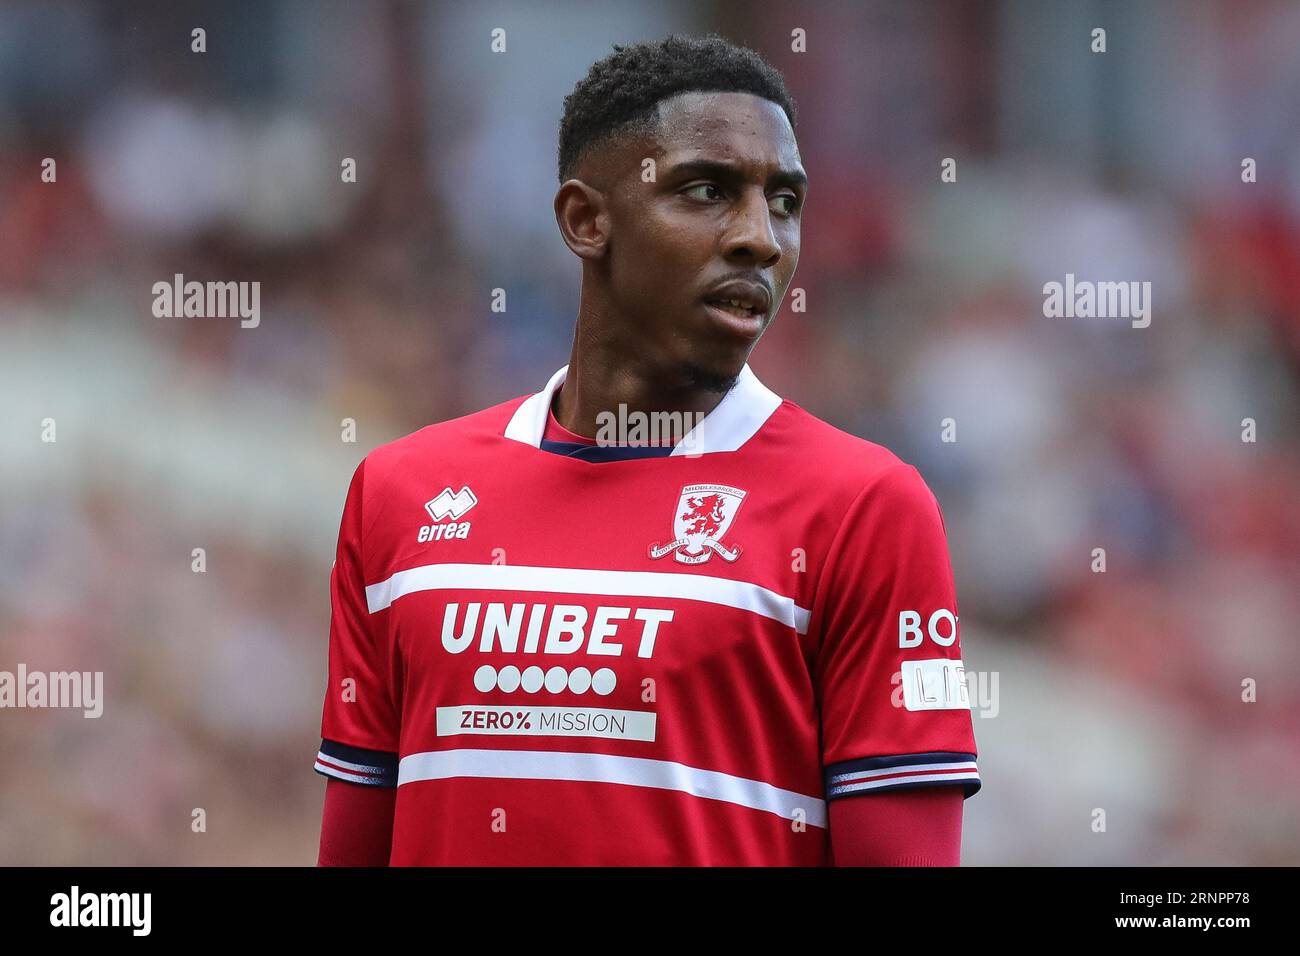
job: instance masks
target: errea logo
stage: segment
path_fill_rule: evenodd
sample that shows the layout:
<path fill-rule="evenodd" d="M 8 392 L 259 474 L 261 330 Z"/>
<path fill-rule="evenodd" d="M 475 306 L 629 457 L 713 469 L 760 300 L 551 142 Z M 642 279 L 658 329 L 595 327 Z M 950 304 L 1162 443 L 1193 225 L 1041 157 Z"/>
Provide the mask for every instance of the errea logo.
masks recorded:
<path fill-rule="evenodd" d="M 441 521 L 450 516 L 457 520 L 477 504 L 477 498 L 468 486 L 464 486 L 460 491 L 453 494 L 450 487 L 445 488 L 436 497 L 425 504 L 426 509 L 434 521 Z"/>
<path fill-rule="evenodd" d="M 425 509 L 434 522 L 442 522 L 448 518 L 453 519 L 448 523 L 431 524 L 421 527 L 417 539 L 418 543 L 455 538 L 463 539 L 467 538 L 471 526 L 471 522 L 458 522 L 462 517 L 478 503 L 477 498 L 468 486 L 464 486 L 457 492 L 453 493 L 450 487 L 444 488 L 436 497 L 425 503 Z"/>

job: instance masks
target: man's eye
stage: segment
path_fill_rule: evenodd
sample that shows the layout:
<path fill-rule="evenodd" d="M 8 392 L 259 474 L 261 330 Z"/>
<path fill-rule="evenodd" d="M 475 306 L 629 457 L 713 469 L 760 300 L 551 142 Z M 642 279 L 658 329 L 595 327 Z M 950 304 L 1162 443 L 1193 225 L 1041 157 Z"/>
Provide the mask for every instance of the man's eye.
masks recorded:
<path fill-rule="evenodd" d="M 700 196 L 697 198 L 708 199 L 712 199 L 721 198 L 721 192 L 718 186 L 712 183 L 701 183 L 687 188 L 684 192 L 688 194 L 694 193 L 698 190 L 713 190 L 719 194 L 716 196 Z"/>
<path fill-rule="evenodd" d="M 786 215 L 792 215 L 799 210 L 799 201 L 797 196 L 788 194 L 784 194 L 773 198 L 780 200 L 785 200 L 788 204 L 783 210 Z"/>

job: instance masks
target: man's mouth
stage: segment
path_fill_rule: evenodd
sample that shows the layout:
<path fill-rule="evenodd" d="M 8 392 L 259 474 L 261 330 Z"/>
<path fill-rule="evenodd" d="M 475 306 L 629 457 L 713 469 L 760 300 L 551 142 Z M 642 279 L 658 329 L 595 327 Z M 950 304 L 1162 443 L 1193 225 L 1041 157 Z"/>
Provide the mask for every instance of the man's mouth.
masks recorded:
<path fill-rule="evenodd" d="M 706 301 L 706 303 L 738 317 L 751 318 L 762 314 L 759 309 L 737 300 L 712 299 Z"/>

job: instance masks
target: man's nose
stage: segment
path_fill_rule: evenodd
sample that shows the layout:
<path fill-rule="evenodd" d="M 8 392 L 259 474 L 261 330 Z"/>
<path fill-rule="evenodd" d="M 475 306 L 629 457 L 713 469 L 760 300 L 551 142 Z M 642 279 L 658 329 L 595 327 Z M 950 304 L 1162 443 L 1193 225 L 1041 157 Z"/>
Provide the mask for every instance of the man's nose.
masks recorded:
<path fill-rule="evenodd" d="M 771 213 L 767 198 L 760 189 L 745 193 L 728 225 L 724 241 L 724 254 L 728 257 L 751 258 L 762 267 L 771 268 L 781 257 L 781 248 L 771 227 Z"/>

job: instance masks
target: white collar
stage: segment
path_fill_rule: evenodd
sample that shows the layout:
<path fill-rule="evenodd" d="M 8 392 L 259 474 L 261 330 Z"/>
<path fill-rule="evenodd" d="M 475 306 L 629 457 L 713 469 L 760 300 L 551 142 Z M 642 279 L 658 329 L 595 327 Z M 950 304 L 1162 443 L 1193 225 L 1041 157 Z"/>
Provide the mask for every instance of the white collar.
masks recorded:
<path fill-rule="evenodd" d="M 671 456 L 693 456 L 701 454 L 736 451 L 754 436 L 783 400 L 763 384 L 746 364 L 742 369 L 735 384 L 719 403 L 671 452 Z M 504 432 L 505 437 L 536 447 L 540 447 L 553 397 L 565 380 L 568 368 L 567 364 L 553 374 L 541 391 L 528 397 L 515 411 Z"/>

